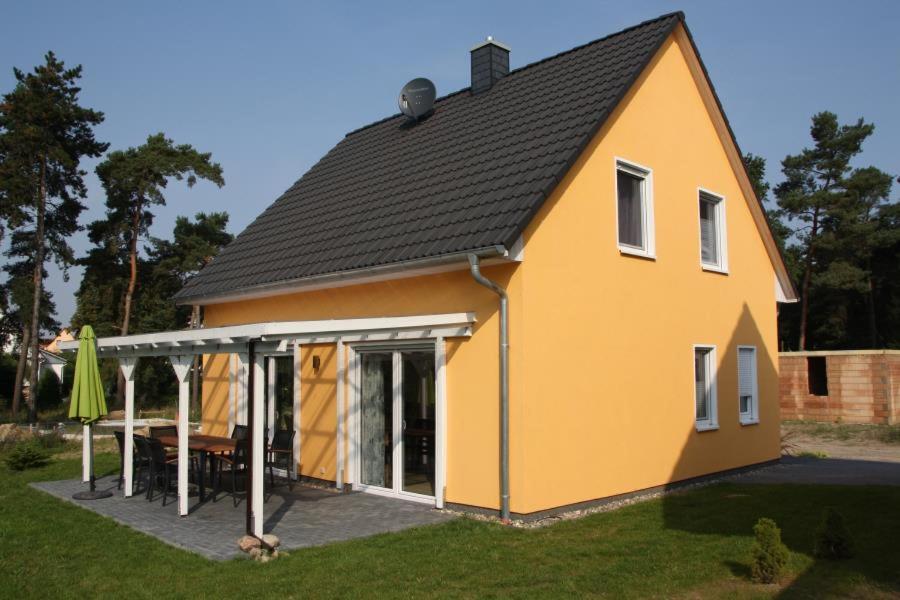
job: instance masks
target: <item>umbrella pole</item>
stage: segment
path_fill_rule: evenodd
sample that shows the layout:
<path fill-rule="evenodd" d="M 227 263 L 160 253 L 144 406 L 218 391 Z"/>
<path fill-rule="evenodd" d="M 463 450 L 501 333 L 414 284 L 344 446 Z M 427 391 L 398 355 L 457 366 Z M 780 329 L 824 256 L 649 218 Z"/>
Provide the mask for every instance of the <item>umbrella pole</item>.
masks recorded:
<path fill-rule="evenodd" d="M 106 490 L 97 491 L 96 488 L 94 471 L 93 466 L 93 422 L 88 427 L 90 459 L 89 491 L 78 492 L 72 495 L 73 499 L 84 500 L 93 500 L 113 497 L 112 491 Z"/>

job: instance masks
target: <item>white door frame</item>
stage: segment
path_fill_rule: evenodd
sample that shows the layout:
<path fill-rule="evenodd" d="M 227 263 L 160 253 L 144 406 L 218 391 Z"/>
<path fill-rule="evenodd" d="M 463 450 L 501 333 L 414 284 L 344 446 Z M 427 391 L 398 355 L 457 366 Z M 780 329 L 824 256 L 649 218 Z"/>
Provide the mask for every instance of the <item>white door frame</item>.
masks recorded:
<path fill-rule="evenodd" d="M 443 508 L 446 476 L 446 378 L 444 338 L 411 342 L 377 343 L 367 344 L 363 343 L 353 344 L 350 365 L 351 374 L 350 415 L 350 458 L 353 477 L 352 489 L 359 491 L 433 505 L 437 508 Z M 400 350 L 415 350 L 434 351 L 435 363 L 435 457 L 435 496 L 429 496 L 402 490 L 402 472 L 396 476 L 392 489 L 363 484 L 361 480 L 360 440 L 361 432 L 360 398 L 361 392 L 361 354 L 366 351 L 392 353 L 393 389 L 394 414 L 397 414 L 397 402 L 402 403 L 402 371 Z M 402 440 L 402 418 L 395 418 L 392 424 L 393 440 Z M 393 465 L 402 464 L 402 444 L 395 441 L 392 451 Z"/>

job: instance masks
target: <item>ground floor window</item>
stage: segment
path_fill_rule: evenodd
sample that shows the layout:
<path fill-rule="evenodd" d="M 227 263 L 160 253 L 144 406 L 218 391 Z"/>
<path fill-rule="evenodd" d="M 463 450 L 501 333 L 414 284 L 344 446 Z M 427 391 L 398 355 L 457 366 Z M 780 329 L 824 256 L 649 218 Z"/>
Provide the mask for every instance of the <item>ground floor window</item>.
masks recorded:
<path fill-rule="evenodd" d="M 718 427 L 717 414 L 716 381 L 715 375 L 716 363 L 716 346 L 694 345 L 695 418 L 696 428 L 700 430 L 714 429 Z"/>
<path fill-rule="evenodd" d="M 745 424 L 758 422 L 758 393 L 756 348 L 752 346 L 738 346 L 738 382 L 739 416 L 741 422 Z"/>

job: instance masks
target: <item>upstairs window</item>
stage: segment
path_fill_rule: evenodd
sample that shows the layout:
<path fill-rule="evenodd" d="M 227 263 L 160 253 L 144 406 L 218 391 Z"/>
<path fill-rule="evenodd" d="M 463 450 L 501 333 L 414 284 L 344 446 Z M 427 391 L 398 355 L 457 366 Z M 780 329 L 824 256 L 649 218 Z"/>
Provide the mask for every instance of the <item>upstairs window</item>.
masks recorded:
<path fill-rule="evenodd" d="M 652 175 L 650 170 L 621 160 L 616 160 L 617 227 L 617 237 L 619 250 L 624 253 L 648 257 L 654 257 L 652 185 Z"/>
<path fill-rule="evenodd" d="M 716 351 L 715 346 L 694 346 L 695 396 L 695 423 L 698 431 L 718 428 L 717 415 L 717 400 L 715 371 L 716 367 Z"/>
<path fill-rule="evenodd" d="M 699 214 L 700 236 L 701 264 L 704 269 L 727 272 L 727 250 L 725 236 L 724 209 L 724 198 L 703 190 L 699 194 Z"/>
<path fill-rule="evenodd" d="M 738 346 L 738 384 L 739 418 L 742 424 L 758 423 L 758 394 L 756 348 L 751 346 Z"/>

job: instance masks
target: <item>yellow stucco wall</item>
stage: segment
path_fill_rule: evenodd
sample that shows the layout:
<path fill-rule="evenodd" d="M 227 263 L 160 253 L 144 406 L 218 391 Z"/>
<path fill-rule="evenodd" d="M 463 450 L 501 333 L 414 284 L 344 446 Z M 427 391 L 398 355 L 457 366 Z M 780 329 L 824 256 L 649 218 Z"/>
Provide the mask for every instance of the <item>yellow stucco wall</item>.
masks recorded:
<path fill-rule="evenodd" d="M 498 322 L 496 296 L 473 281 L 467 270 L 441 274 L 209 306 L 205 307 L 205 325 L 212 326 L 271 321 L 416 315 L 473 311 L 477 320 L 471 340 L 447 340 L 447 383 L 449 398 L 447 412 L 447 440 L 448 452 L 446 501 L 495 508 L 499 506 L 498 428 L 499 420 L 497 397 L 498 348 Z M 335 345 L 304 346 L 301 366 L 301 473 L 334 481 L 336 470 L 336 450 L 334 430 L 336 421 L 336 397 L 334 383 L 336 368 Z M 224 433 L 219 424 L 227 421 L 228 387 L 204 385 L 204 431 Z M 518 277 L 513 266 L 499 265 L 483 268 L 484 273 L 508 287 L 514 320 L 521 311 Z M 319 377 L 313 377 L 312 353 L 320 354 L 322 361 Z M 515 352 L 510 366 L 514 378 L 519 367 Z M 349 404 L 349 385 L 344 397 Z M 216 357 L 211 364 L 228 359 Z M 522 389 L 514 382 L 513 389 Z"/>
<path fill-rule="evenodd" d="M 515 426 L 526 441 L 519 459 L 527 476 L 515 490 L 520 496 L 515 509 L 526 512 L 642 489 L 685 478 L 777 458 L 780 452 L 776 360 L 776 307 L 773 290 L 774 272 L 748 207 L 677 41 L 673 37 L 666 43 L 639 82 L 554 193 L 526 233 L 525 260 L 523 264 L 524 396 L 517 399 L 523 418 Z M 652 168 L 655 211 L 656 260 L 619 254 L 616 237 L 615 158 L 631 161 Z M 725 196 L 729 275 L 701 270 L 699 254 L 698 186 Z M 693 344 L 717 345 L 719 430 L 699 433 L 694 428 Z M 741 427 L 738 418 L 736 345 L 757 346 L 761 424 Z"/>
<path fill-rule="evenodd" d="M 525 513 L 646 488 L 693 476 L 776 458 L 779 452 L 774 272 L 739 186 L 676 41 L 672 37 L 526 230 L 524 263 L 484 268 L 484 273 L 507 287 L 510 295 L 511 373 L 511 505 L 513 512 Z M 264 321 L 391 316 L 474 311 L 478 320 L 472 338 L 448 342 L 447 501 L 490 508 L 498 508 L 497 296 L 474 283 L 466 270 L 449 273 L 209 306 L 204 310 L 207 327 Z M 303 474 L 335 479 L 335 440 L 334 345 L 305 349 L 302 358 L 303 395 L 300 460 Z M 619 255 L 616 244 L 614 166 L 615 156 L 653 168 L 657 259 L 651 260 Z M 725 196 L 730 275 L 701 271 L 699 259 L 698 185 Z M 718 431 L 696 433 L 693 415 L 693 343 L 718 345 Z M 742 428 L 737 416 L 736 345 L 757 345 L 761 424 Z M 204 429 L 227 419 L 227 386 L 204 384 Z M 311 372 L 311 353 L 321 353 L 323 366 L 318 379 Z"/>

